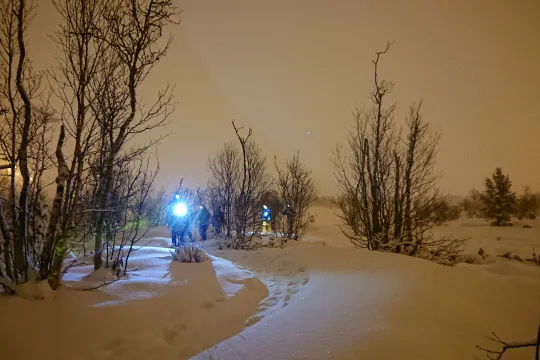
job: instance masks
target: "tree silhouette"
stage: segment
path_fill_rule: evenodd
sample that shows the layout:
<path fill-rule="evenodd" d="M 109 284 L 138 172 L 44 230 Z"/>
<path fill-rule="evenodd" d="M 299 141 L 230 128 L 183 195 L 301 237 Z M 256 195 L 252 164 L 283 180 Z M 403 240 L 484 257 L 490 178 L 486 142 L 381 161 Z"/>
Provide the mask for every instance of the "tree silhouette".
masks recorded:
<path fill-rule="evenodd" d="M 486 218 L 493 219 L 492 225 L 497 226 L 507 226 L 511 225 L 510 220 L 511 215 L 515 209 L 516 201 L 515 193 L 511 191 L 511 186 L 512 184 L 509 175 L 505 175 L 500 167 L 497 167 L 491 178 L 486 178 L 485 183 L 485 191 L 482 195 L 482 199 L 485 207 L 484 210 Z"/>

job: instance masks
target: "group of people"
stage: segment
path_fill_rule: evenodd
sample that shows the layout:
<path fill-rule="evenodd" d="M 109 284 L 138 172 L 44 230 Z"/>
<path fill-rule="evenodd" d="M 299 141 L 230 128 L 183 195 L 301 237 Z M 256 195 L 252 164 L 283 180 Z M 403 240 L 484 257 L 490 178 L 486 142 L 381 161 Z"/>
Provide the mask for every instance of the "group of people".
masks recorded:
<path fill-rule="evenodd" d="M 200 204 L 192 209 L 185 205 L 186 212 L 181 214 L 175 214 L 175 205 L 182 203 L 181 197 L 176 193 L 169 203 L 167 214 L 167 224 L 171 229 L 172 246 L 176 247 L 185 245 L 187 238 L 192 242 L 194 241 L 194 228 L 198 226 L 198 231 L 203 241 L 207 239 L 207 233 L 211 220 L 213 229 L 217 234 L 221 233 L 225 219 L 222 211 L 218 208 L 212 216 L 206 205 Z"/>
<path fill-rule="evenodd" d="M 194 240 L 194 228 L 198 226 L 198 231 L 203 241 L 207 240 L 207 233 L 210 223 L 216 235 L 220 235 L 223 229 L 225 221 L 225 216 L 223 211 L 217 208 L 212 215 L 205 204 L 194 204 L 193 210 L 183 203 L 181 197 L 176 193 L 169 203 L 167 215 L 167 224 L 171 229 L 172 246 L 176 247 L 185 245 L 187 237 L 192 243 Z M 270 233 L 272 228 L 271 226 L 272 218 L 270 209 L 264 204 L 261 218 L 263 227 L 262 234 Z M 285 236 L 289 237 L 293 236 L 293 223 L 295 215 L 294 209 L 288 204 L 283 213 L 287 220 L 287 227 Z M 174 208 L 178 204 L 183 204 L 184 211 L 179 214 L 175 214 Z"/>

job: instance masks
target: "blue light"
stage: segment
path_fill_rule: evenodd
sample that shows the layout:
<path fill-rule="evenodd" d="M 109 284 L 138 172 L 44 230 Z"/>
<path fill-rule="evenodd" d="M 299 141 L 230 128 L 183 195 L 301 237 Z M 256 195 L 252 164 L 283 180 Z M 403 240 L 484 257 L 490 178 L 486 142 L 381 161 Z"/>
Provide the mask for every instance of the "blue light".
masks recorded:
<path fill-rule="evenodd" d="M 173 210 L 174 215 L 178 217 L 184 217 L 187 213 L 188 210 L 186 205 L 183 203 L 178 203 L 174 205 Z"/>

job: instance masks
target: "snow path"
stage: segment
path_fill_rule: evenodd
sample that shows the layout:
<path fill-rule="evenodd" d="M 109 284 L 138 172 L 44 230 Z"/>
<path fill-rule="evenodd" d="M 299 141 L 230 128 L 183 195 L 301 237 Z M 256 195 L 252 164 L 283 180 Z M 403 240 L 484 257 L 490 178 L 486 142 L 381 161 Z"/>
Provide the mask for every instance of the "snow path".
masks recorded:
<path fill-rule="evenodd" d="M 259 303 L 268 296 L 268 289 L 253 273 L 239 267 L 227 260 L 214 257 L 211 261 L 199 264 L 184 264 L 172 261 L 168 248 L 148 247 L 134 253 L 130 261 L 132 270 L 126 279 L 118 281 L 97 291 L 78 291 L 60 287 L 54 299 L 35 301 L 12 296 L 0 299 L 1 322 L 0 335 L 1 358 L 23 360 L 38 359 L 47 360 L 113 360 L 124 359 L 137 360 L 150 359 L 171 360 L 186 359 L 240 332 L 250 317 L 258 311 Z M 65 283 L 75 287 L 86 288 L 102 284 L 107 275 L 102 270 L 91 274 L 92 266 L 79 266 L 68 272 Z M 30 347 L 27 339 L 32 339 Z"/>
<path fill-rule="evenodd" d="M 290 298 L 287 306 L 260 314 L 261 320 L 237 335 L 195 356 L 193 360 L 340 359 L 480 359 L 484 356 L 474 345 L 492 346 L 486 338 L 493 330 L 506 339 L 529 338 L 536 330 L 540 313 L 540 279 L 528 277 L 497 276 L 475 267 L 448 268 L 427 261 L 390 254 L 324 247 L 319 244 L 292 244 L 284 249 L 269 249 L 255 252 L 221 251 L 216 253 L 254 271 L 269 288 L 269 299 L 279 297 L 268 284 L 286 269 L 309 280 Z M 508 359 L 529 359 L 531 353 L 515 351 Z"/>

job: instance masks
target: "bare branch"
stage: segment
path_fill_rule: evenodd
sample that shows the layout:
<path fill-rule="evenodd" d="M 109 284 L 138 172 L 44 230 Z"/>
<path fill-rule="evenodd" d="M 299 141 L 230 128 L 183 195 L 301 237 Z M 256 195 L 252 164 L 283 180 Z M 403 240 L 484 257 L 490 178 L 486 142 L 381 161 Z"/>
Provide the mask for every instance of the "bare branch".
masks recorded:
<path fill-rule="evenodd" d="M 507 342 L 500 339 L 500 337 L 493 333 L 493 337 L 487 337 L 492 341 L 500 345 L 502 349 L 498 350 L 492 350 L 477 346 L 476 347 L 482 351 L 486 352 L 486 356 L 490 359 L 495 360 L 501 360 L 506 351 L 512 349 L 522 348 L 529 347 L 533 347 L 537 346 L 538 339 L 535 337 L 531 339 L 523 341 L 515 341 Z"/>

